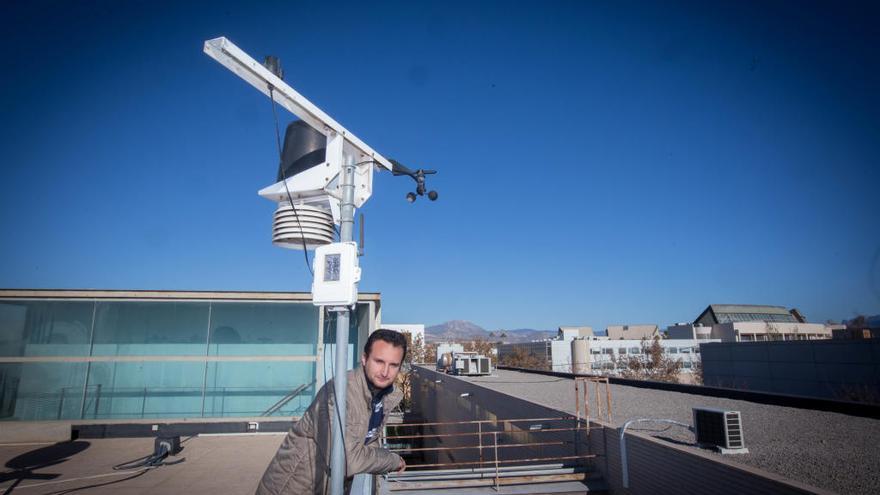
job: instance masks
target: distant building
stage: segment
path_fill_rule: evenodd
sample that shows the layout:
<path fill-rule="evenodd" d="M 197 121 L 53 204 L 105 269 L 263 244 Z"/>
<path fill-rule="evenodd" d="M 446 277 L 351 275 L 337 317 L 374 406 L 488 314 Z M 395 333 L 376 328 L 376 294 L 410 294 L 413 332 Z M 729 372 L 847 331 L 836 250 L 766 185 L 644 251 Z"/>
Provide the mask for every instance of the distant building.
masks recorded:
<path fill-rule="evenodd" d="M 724 305 L 714 304 L 708 306 L 693 323 L 709 326 L 726 323 L 761 321 L 765 322 L 780 323 L 798 323 L 798 320 L 786 308 L 779 306 L 749 305 Z"/>
<path fill-rule="evenodd" d="M 566 340 L 571 340 L 577 338 L 593 337 L 594 333 L 591 327 L 587 326 L 562 326 L 558 328 L 557 339 Z"/>
<path fill-rule="evenodd" d="M 571 368 L 571 339 L 567 340 L 558 339 L 523 343 L 500 344 L 497 349 L 499 364 L 504 362 L 506 358 L 522 351 L 526 354 L 531 354 L 536 358 L 549 370 L 564 372 L 569 372 Z"/>
<path fill-rule="evenodd" d="M 644 355 L 642 346 L 643 340 L 639 339 L 632 339 L 618 340 L 611 339 L 605 340 L 587 341 L 589 367 L 589 373 L 619 375 L 626 367 L 623 361 L 628 357 L 640 357 Z M 659 342 L 665 355 L 673 359 L 682 360 L 682 373 L 691 373 L 695 366 L 700 360 L 700 343 L 719 342 L 718 340 L 676 339 L 660 339 Z"/>
<path fill-rule="evenodd" d="M 586 337 L 588 338 L 563 340 L 561 339 L 524 343 L 502 344 L 498 346 L 499 363 L 503 363 L 506 357 L 521 352 L 534 356 L 549 370 L 566 373 L 573 372 L 572 361 L 572 344 L 574 340 L 585 343 L 586 363 L 580 363 L 580 369 L 592 374 L 617 374 L 624 369 L 618 363 L 621 357 L 642 355 L 642 339 L 634 339 L 616 340 L 605 337 Z M 694 363 L 700 360 L 699 351 L 699 343 L 718 342 L 720 340 L 672 339 L 660 339 L 660 344 L 667 355 L 674 359 L 681 359 L 683 365 L 682 372 L 688 373 L 693 369 Z"/>
<path fill-rule="evenodd" d="M 691 323 L 680 323 L 667 328 L 667 336 L 672 339 L 715 339 L 725 342 L 792 340 L 806 340 L 829 339 L 832 335 L 831 329 L 822 324 L 803 323 L 803 315 L 796 311 L 791 312 L 783 307 L 775 306 L 745 305 L 710 305 Z"/>
<path fill-rule="evenodd" d="M 416 342 L 419 338 L 424 345 L 425 342 L 425 324 L 400 324 L 382 323 L 381 328 L 392 330 L 402 333 L 409 334 L 411 338 L 411 342 Z"/>
<path fill-rule="evenodd" d="M 650 339 L 659 335 L 659 330 L 658 325 L 650 324 L 640 324 L 636 325 L 614 325 L 608 326 L 606 331 L 609 339 L 614 340 L 633 340 Z"/>

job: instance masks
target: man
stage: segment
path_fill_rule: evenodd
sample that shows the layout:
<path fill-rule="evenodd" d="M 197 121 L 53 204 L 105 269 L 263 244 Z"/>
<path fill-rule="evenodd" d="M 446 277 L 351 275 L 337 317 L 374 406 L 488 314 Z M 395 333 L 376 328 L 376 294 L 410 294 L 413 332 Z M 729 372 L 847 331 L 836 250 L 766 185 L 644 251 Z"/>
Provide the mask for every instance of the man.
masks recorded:
<path fill-rule="evenodd" d="M 393 386 L 406 354 L 407 344 L 402 334 L 391 330 L 381 329 L 372 333 L 366 342 L 361 360 L 362 367 L 347 372 L 347 412 L 344 439 L 346 462 L 345 492 L 349 493 L 353 476 L 359 473 L 382 474 L 393 471 L 404 471 L 406 464 L 400 456 L 378 446 L 379 433 L 385 421 L 385 413 L 398 405 L 403 394 Z M 264 474 L 256 491 L 257 495 L 306 494 L 323 494 L 328 492 L 330 482 L 331 416 L 336 413 L 333 380 L 324 385 L 300 420 L 294 424 Z"/>

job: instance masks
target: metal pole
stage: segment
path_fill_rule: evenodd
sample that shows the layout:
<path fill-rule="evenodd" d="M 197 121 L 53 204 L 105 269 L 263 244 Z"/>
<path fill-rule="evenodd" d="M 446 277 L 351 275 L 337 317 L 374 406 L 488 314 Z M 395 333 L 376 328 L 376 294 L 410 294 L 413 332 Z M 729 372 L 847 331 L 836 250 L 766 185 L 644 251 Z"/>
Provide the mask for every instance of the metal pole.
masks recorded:
<path fill-rule="evenodd" d="M 349 308 L 342 308 L 337 314 L 334 386 L 335 406 L 337 410 L 331 412 L 335 426 L 332 430 L 333 438 L 331 453 L 331 495 L 343 495 L 346 472 L 346 455 L 343 436 L 347 410 L 347 389 L 348 341 L 350 314 Z M 340 242 L 351 242 L 353 235 L 354 209 L 354 175 L 355 169 L 353 157 L 349 156 L 345 159 L 341 169 L 340 183 L 342 194 L 340 213 L 341 218 L 340 233 Z M 328 139 L 328 159 L 331 152 L 333 137 Z M 337 136 L 339 140 L 338 145 L 341 149 L 341 136 Z"/>
<path fill-rule="evenodd" d="M 499 484 L 499 469 L 498 448 L 498 444 L 497 440 L 498 436 L 497 430 L 493 435 L 494 452 L 495 468 L 495 488 L 497 492 Z"/>

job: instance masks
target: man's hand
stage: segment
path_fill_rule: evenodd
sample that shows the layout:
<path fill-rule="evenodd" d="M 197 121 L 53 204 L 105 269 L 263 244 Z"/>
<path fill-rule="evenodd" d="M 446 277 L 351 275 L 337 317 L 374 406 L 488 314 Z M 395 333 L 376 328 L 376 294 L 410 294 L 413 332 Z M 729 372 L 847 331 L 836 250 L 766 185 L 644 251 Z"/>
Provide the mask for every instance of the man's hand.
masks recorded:
<path fill-rule="evenodd" d="M 398 466 L 397 473 L 401 473 L 405 471 L 406 467 L 406 462 L 405 462 L 402 457 Z"/>

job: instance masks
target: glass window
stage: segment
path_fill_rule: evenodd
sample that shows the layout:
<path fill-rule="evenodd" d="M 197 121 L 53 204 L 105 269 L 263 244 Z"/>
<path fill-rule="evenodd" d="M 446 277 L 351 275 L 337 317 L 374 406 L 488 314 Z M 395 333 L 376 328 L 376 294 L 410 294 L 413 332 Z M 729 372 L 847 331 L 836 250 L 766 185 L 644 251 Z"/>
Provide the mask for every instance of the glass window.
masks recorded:
<path fill-rule="evenodd" d="M 613 348 L 604 348 L 603 350 L 602 348 L 603 354 L 612 355 L 613 353 Z"/>
<path fill-rule="evenodd" d="M 665 348 L 667 349 L 665 350 L 670 354 L 678 354 L 678 348 L 674 347 Z"/>
<path fill-rule="evenodd" d="M 220 302 L 212 304 L 210 347 L 210 355 L 316 355 L 318 319 L 318 309 L 310 303 L 254 303 Z M 351 322 L 356 322 L 357 318 L 353 316 Z M 355 329 L 355 340 L 358 335 Z M 335 334 L 335 326 L 331 333 Z"/>
<path fill-rule="evenodd" d="M 591 369 L 596 370 L 601 369 L 601 364 L 599 363 L 594 363 L 596 362 L 592 363 L 591 364 Z"/>
<path fill-rule="evenodd" d="M 295 392 L 300 392 L 275 412 L 272 416 L 299 416 L 308 408 L 316 392 L 315 375 L 315 362 L 215 362 L 209 363 L 205 401 L 205 417 L 250 417 L 259 416 Z"/>
<path fill-rule="evenodd" d="M 147 301 L 97 302 L 93 355 L 205 355 L 206 351 L 209 303 L 205 302 Z"/>
<path fill-rule="evenodd" d="M 684 354 L 690 354 L 691 352 L 691 348 L 687 347 L 683 347 L 679 349 L 680 352 Z"/>
<path fill-rule="evenodd" d="M 683 368 L 687 369 L 691 369 L 692 367 L 692 363 L 688 361 L 684 361 L 682 364 Z"/>
<path fill-rule="evenodd" d="M 0 304 L 0 356 L 88 356 L 94 303 L 90 301 L 34 301 L 2 300 Z"/>
<path fill-rule="evenodd" d="M 595 355 L 601 354 L 600 353 L 600 349 L 595 348 L 591 348 L 590 350 L 590 354 Z"/>
<path fill-rule="evenodd" d="M 205 375 L 205 362 L 181 362 L 163 361 L 161 362 L 96 362 L 92 364 L 86 389 L 86 402 L 84 406 L 84 419 L 197 417 L 201 416 L 202 400 L 202 391 Z"/>
<path fill-rule="evenodd" d="M 641 349 L 638 347 L 632 347 L 630 348 L 629 349 L 629 353 L 632 354 L 641 354 Z"/>
<path fill-rule="evenodd" d="M 627 353 L 627 349 L 625 348 L 619 348 L 618 350 L 618 354 L 626 355 L 625 354 Z"/>
<path fill-rule="evenodd" d="M 24 420 L 28 421 L 43 420 L 76 419 L 80 418 L 82 395 L 87 363 L 0 363 L 0 418 L 7 420 Z"/>

